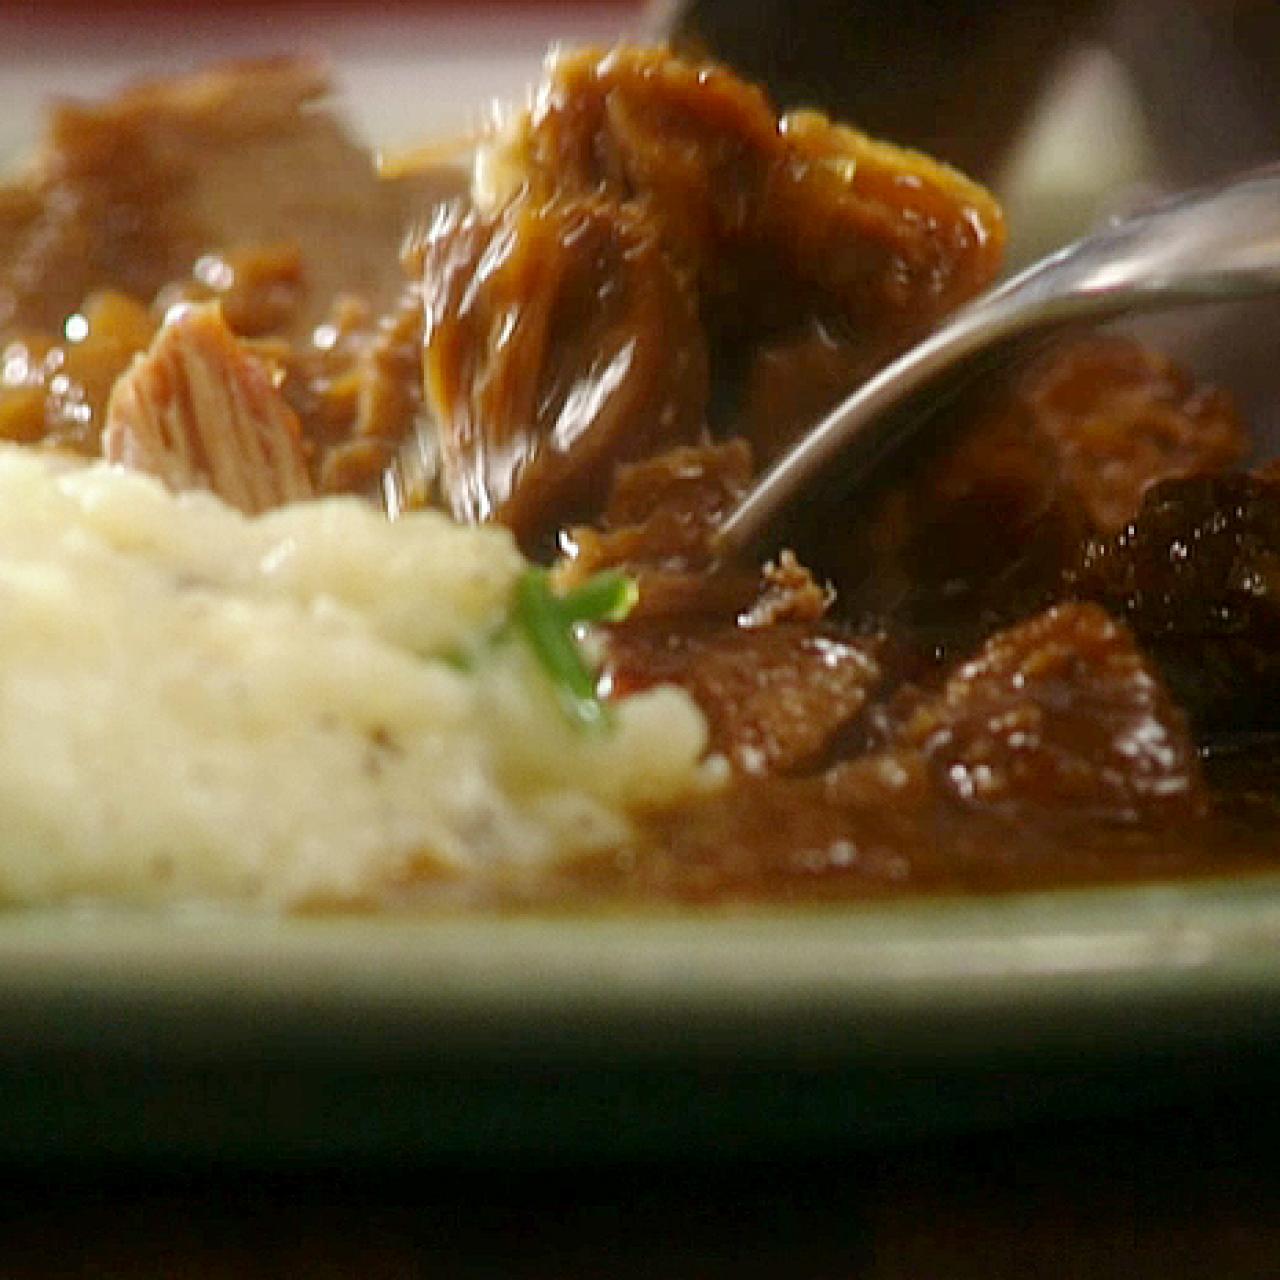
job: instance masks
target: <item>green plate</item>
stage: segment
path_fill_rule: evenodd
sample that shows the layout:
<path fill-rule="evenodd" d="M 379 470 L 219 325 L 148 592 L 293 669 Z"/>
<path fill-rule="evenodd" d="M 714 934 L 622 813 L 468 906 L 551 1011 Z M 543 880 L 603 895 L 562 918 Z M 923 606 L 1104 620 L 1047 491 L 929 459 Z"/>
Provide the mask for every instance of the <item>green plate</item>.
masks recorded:
<path fill-rule="evenodd" d="M 0 923 L 0 1156 L 314 1160 L 634 1157 L 678 1152 L 782 1152 L 1141 1104 L 1269 1074 L 1280 1021 L 1280 876 L 1103 890 L 767 912 L 597 916 L 259 919 L 199 913 L 172 917 L 16 912 Z"/>

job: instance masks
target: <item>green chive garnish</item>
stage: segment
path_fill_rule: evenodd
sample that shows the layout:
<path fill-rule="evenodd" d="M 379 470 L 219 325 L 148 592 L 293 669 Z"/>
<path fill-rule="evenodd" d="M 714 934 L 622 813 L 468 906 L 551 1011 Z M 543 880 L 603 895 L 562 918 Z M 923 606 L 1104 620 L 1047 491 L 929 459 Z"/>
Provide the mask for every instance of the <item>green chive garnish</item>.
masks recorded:
<path fill-rule="evenodd" d="M 596 677 L 575 636 L 574 629 L 582 623 L 622 619 L 633 605 L 636 593 L 634 584 L 621 574 L 601 574 L 560 598 L 553 593 L 546 570 L 530 569 L 517 580 L 512 616 L 517 629 L 525 638 L 553 686 L 565 713 L 573 722 L 587 729 L 601 728 L 608 723 L 608 709 L 596 695 Z"/>
<path fill-rule="evenodd" d="M 580 586 L 571 590 L 558 599 L 559 608 L 572 623 L 586 623 L 622 620 L 628 615 L 638 599 L 638 587 L 634 580 L 616 572 L 605 572 L 596 575 Z"/>

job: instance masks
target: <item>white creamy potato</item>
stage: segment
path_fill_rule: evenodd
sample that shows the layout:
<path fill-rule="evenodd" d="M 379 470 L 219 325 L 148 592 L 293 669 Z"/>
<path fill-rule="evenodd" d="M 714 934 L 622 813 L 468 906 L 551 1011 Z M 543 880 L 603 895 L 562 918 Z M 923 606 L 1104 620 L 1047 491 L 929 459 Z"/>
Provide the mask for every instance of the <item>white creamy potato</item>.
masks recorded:
<path fill-rule="evenodd" d="M 248 518 L 203 492 L 174 495 L 146 477 L 97 464 L 82 467 L 22 447 L 0 446 L 0 901 L 234 899 L 272 906 L 369 897 L 425 868 L 501 877 L 625 838 L 634 806 L 674 799 L 698 785 L 706 729 L 698 711 L 680 691 L 660 688 L 621 703 L 607 732 L 587 732 L 568 721 L 531 653 L 517 638 L 493 642 L 525 564 L 505 531 L 459 528 L 437 513 L 413 514 L 393 525 L 355 499 L 327 499 Z M 464 668 L 448 660 L 461 651 L 474 655 Z"/>

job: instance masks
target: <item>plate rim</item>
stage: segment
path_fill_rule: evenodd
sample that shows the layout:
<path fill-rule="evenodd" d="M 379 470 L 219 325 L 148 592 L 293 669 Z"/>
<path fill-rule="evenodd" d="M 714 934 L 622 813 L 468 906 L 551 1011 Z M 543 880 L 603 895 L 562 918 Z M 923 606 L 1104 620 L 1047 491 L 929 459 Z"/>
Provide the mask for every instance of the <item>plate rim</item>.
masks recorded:
<path fill-rule="evenodd" d="M 1092 1057 L 1209 1043 L 1256 1043 L 1280 1033 L 1280 872 L 1237 877 L 990 896 L 740 910 L 396 916 L 275 918 L 216 911 L 171 914 L 20 909 L 0 918 L 0 1008 L 9 1056 L 85 1049 L 224 1061 L 274 1054 L 291 1045 L 331 1060 L 387 1065 L 486 1059 L 643 1062 L 712 1055 L 721 1059 L 850 1061 L 887 1056 L 939 1058 L 1073 1052 Z"/>

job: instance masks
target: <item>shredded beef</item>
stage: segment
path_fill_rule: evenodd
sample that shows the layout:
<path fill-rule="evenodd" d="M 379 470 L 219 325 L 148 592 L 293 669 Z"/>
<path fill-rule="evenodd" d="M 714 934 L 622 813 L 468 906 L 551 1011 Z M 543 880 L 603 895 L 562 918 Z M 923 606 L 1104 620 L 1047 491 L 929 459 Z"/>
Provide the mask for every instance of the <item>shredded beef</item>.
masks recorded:
<path fill-rule="evenodd" d="M 313 496 L 298 421 L 270 380 L 267 370 L 233 337 L 215 303 L 191 307 L 162 329 L 151 346 L 116 383 L 108 408 L 102 448 L 107 459 L 156 476 L 175 490 L 205 488 L 249 514 Z"/>

